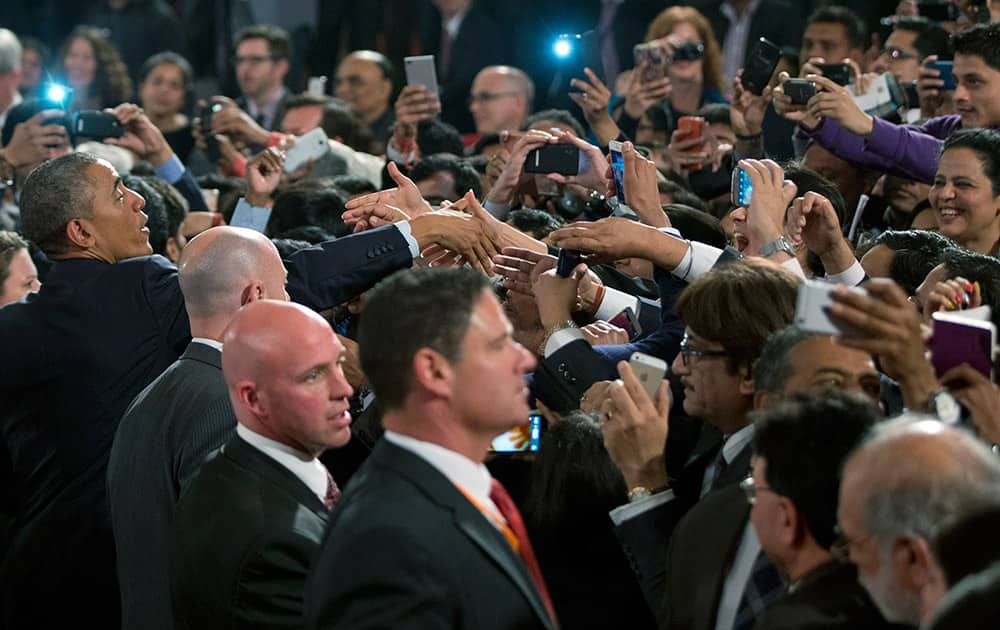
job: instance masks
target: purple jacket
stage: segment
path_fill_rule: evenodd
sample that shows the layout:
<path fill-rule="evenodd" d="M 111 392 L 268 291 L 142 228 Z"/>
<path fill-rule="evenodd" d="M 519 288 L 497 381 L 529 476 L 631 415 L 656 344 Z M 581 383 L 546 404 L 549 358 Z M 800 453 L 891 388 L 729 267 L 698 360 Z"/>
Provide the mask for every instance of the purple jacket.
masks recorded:
<path fill-rule="evenodd" d="M 816 129 L 809 131 L 800 126 L 797 133 L 804 137 L 815 141 L 841 158 L 863 166 L 929 184 L 933 182 L 943 141 L 953 132 L 961 127 L 960 115 L 948 115 L 929 119 L 921 125 L 899 125 L 875 117 L 872 134 L 867 138 L 845 130 L 836 120 L 826 119 Z"/>

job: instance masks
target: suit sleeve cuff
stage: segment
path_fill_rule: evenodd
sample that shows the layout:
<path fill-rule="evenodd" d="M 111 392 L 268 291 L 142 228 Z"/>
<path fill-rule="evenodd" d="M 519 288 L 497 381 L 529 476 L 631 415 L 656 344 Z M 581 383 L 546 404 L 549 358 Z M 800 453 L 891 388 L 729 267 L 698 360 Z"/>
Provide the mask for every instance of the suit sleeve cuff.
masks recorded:
<path fill-rule="evenodd" d="M 567 328 L 557 331 L 550 335 L 545 345 L 544 352 L 544 356 L 546 359 L 563 347 L 574 341 L 583 339 L 583 334 L 579 329 L 575 328 Z"/>
<path fill-rule="evenodd" d="M 672 489 L 668 489 L 644 498 L 618 507 L 610 511 L 609 515 L 614 525 L 618 526 L 627 521 L 673 500 L 675 496 Z"/>
<path fill-rule="evenodd" d="M 401 221 L 393 224 L 399 231 L 401 235 L 407 243 L 411 255 L 414 259 L 420 256 L 419 244 L 413 236 L 409 221 Z"/>
<path fill-rule="evenodd" d="M 793 257 L 779 264 L 784 267 L 793 273 L 804 280 L 806 276 L 797 258 Z"/>
<path fill-rule="evenodd" d="M 845 271 L 835 274 L 827 275 L 826 279 L 830 282 L 837 284 L 843 284 L 847 286 L 858 286 L 865 280 L 866 274 L 863 268 L 859 262 L 855 260 L 853 264 Z"/>
<path fill-rule="evenodd" d="M 172 154 L 170 158 L 160 166 L 154 169 L 155 175 L 169 184 L 173 184 L 180 180 L 183 175 L 185 168 L 183 164 L 176 154 Z"/>
<path fill-rule="evenodd" d="M 638 298 L 628 293 L 609 287 L 605 287 L 605 291 L 603 299 L 594 316 L 597 319 L 608 321 L 624 310 L 627 307 L 631 307 L 635 315 L 638 316 L 640 306 L 640 302 Z"/>
<path fill-rule="evenodd" d="M 676 277 L 687 282 L 691 282 L 712 269 L 719 258 L 722 254 L 722 250 L 697 241 L 690 241 L 688 250 L 677 267 L 670 272 Z"/>

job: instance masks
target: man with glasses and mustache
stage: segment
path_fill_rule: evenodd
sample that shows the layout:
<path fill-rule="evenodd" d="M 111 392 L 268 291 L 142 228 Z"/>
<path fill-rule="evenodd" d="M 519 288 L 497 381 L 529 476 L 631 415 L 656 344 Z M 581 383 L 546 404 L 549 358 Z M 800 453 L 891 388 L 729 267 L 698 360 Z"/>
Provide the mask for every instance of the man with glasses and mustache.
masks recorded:
<path fill-rule="evenodd" d="M 919 73 L 921 61 L 932 54 L 944 58 L 949 55 L 948 33 L 940 26 L 920 17 L 901 17 L 896 22 L 879 55 L 868 70 L 880 73 L 889 72 L 900 82 L 916 81 L 919 77 Z"/>

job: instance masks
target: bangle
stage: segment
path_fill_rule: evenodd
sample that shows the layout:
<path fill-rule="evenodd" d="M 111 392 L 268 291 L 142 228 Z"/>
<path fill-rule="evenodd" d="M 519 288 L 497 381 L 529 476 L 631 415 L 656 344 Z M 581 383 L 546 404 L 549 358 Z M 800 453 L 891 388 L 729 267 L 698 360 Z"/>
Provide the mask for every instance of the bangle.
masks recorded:
<path fill-rule="evenodd" d="M 563 320 L 553 325 L 546 331 L 541 343 L 540 344 L 537 353 L 540 356 L 545 357 L 545 347 L 550 337 L 555 333 L 561 330 L 578 327 L 576 323 L 571 320 Z"/>
<path fill-rule="evenodd" d="M 757 132 L 759 133 L 748 135 L 744 135 L 736 134 L 735 136 L 738 141 L 747 142 L 751 142 L 759 140 L 762 136 L 762 132 Z"/>
<path fill-rule="evenodd" d="M 598 284 L 595 290 L 595 296 L 589 314 L 590 317 L 595 317 L 603 301 L 606 291 L 604 284 Z"/>

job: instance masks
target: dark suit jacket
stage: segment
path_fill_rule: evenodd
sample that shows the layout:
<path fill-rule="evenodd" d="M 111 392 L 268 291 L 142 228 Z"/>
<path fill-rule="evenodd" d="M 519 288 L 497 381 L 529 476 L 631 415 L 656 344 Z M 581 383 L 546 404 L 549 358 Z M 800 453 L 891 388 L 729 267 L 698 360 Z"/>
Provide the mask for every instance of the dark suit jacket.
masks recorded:
<path fill-rule="evenodd" d="M 191 338 L 175 267 L 160 256 L 135 258 L 112 265 L 92 260 L 69 260 L 55 263 L 43 288 L 26 302 L 0 308 L 0 447 L 8 452 L 0 458 L 0 511 L 10 516 L 10 542 L 0 567 L 0 627 L 62 627 L 86 618 L 99 627 L 117 627 L 120 617 L 112 531 L 106 491 L 107 465 L 118 421 L 134 397 L 177 359 Z M 396 228 L 387 226 L 295 252 L 286 262 L 291 299 L 317 310 L 330 307 L 363 292 L 388 273 L 410 266 L 412 259 L 405 240 Z M 60 606 L 52 606 L 52 593 L 60 593 Z"/>
<path fill-rule="evenodd" d="M 228 441 L 218 455 L 206 462 L 177 504 L 170 534 L 170 580 L 176 628 L 302 628 L 303 588 L 310 564 L 322 539 L 328 516 L 322 501 L 297 476 L 276 461 L 237 436 Z"/>
<path fill-rule="evenodd" d="M 751 19 L 746 49 L 743 54 L 744 61 L 747 52 L 762 36 L 780 47 L 799 47 L 804 28 L 805 18 L 801 11 L 801 3 L 790 2 L 786 0 L 763 0 Z M 692 4 L 709 20 L 720 48 L 724 45 L 726 35 L 730 27 L 731 23 L 721 11 L 721 4 L 719 0 L 707 1 L 703 0 Z M 732 77 L 727 77 L 726 81 L 731 81 Z"/>
<path fill-rule="evenodd" d="M 383 439 L 347 488 L 334 513 L 308 582 L 306 597 L 306 627 L 311 629 L 348 628 L 475 628 L 480 630 L 519 628 L 554 628 L 523 561 L 516 555 L 504 537 L 450 481 L 422 458 Z"/>
<path fill-rule="evenodd" d="M 207 345 L 193 341 L 181 357 L 136 397 L 119 424 L 108 466 L 108 493 L 116 546 L 117 566 L 121 585 L 122 629 L 174 630 L 168 575 L 169 531 L 176 503 L 204 462 L 207 455 L 221 446 L 235 434 L 236 421 L 221 370 L 221 352 Z"/>
<path fill-rule="evenodd" d="M 818 568 L 801 579 L 796 590 L 786 595 L 766 610 L 755 626 L 755 630 L 881 630 L 896 627 L 884 620 L 865 589 L 858 580 L 856 567 L 852 564 L 833 561 Z"/>

